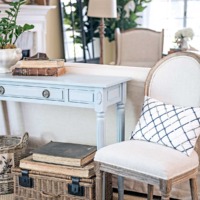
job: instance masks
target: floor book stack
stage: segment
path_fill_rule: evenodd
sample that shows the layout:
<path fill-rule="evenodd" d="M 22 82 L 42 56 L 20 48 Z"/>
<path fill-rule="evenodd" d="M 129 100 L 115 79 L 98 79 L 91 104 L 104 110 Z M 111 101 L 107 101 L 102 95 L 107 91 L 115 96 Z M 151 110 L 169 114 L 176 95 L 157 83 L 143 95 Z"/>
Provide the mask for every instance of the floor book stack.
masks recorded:
<path fill-rule="evenodd" d="M 19 168 L 13 168 L 12 170 L 14 177 L 14 200 L 31 200 L 35 199 L 44 200 L 70 200 L 74 199 L 79 200 L 91 200 L 95 199 L 95 176 L 93 159 L 96 151 L 96 146 L 78 144 L 68 143 L 55 142 L 51 142 L 33 151 L 33 154 L 21 160 Z"/>

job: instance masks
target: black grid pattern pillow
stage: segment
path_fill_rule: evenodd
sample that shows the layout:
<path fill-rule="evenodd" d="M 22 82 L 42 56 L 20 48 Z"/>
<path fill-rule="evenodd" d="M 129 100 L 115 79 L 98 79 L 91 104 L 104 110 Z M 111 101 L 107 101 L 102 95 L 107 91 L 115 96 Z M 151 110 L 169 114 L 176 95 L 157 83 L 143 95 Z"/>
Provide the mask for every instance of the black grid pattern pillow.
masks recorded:
<path fill-rule="evenodd" d="M 166 104 L 155 99 L 146 96 L 144 102 L 141 115 L 139 121 L 136 126 L 135 130 L 132 132 L 131 139 L 144 140 L 151 142 L 157 143 L 169 147 L 173 148 L 188 155 L 190 155 L 194 148 L 198 137 L 200 134 L 200 107 L 180 107 L 172 105 Z"/>

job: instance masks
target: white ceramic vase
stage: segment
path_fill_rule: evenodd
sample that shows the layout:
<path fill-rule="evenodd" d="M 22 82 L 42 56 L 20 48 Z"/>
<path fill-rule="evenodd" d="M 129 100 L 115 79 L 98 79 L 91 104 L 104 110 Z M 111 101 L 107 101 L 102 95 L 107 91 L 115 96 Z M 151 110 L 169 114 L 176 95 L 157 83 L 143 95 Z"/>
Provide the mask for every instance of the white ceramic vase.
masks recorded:
<path fill-rule="evenodd" d="M 15 48 L 17 49 L 0 49 L 0 73 L 7 73 L 11 72 L 11 67 L 15 65 L 22 57 L 22 50 L 19 48 Z"/>
<path fill-rule="evenodd" d="M 182 39 L 181 44 L 181 50 L 188 50 L 189 48 L 189 38 L 186 37 Z"/>

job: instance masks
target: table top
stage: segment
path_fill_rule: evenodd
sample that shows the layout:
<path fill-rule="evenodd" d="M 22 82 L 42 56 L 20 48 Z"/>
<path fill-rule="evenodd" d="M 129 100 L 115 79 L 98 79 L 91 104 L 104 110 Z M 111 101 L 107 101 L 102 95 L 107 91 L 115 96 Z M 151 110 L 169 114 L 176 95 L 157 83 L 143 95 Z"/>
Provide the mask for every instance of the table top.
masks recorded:
<path fill-rule="evenodd" d="M 3 82 L 7 82 L 12 83 L 10 82 L 27 83 L 47 84 L 60 85 L 80 86 L 89 87 L 100 87 L 105 88 L 110 87 L 114 85 L 126 82 L 132 79 L 130 77 L 110 76 L 87 75 L 79 74 L 67 73 L 61 76 L 56 77 L 44 76 L 14 76 L 10 73 L 6 73 L 8 74 L 0 74 L 0 83 Z"/>

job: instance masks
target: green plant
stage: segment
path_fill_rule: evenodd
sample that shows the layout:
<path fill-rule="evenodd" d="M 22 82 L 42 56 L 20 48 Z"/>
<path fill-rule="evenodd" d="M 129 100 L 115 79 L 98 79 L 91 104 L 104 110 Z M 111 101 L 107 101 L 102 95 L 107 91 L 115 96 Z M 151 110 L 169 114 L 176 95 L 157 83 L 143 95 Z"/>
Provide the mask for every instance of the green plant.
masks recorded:
<path fill-rule="evenodd" d="M 114 40 L 114 36 L 115 30 L 117 27 L 122 31 L 137 27 L 140 24 L 136 21 L 141 17 L 140 15 L 144 10 L 147 6 L 147 3 L 149 3 L 153 0 L 117 0 L 117 10 L 118 16 L 117 18 L 113 18 L 105 19 L 106 28 L 105 29 L 105 37 L 106 37 L 110 40 L 108 41 L 112 41 Z M 130 7 L 132 5 L 129 3 L 132 3 L 133 9 L 125 9 L 128 5 L 128 3 Z"/>
<path fill-rule="evenodd" d="M 15 48 L 16 48 L 15 43 L 19 36 L 24 32 L 28 30 L 30 30 L 34 28 L 34 25 L 26 24 L 22 25 L 24 26 L 18 25 L 17 26 L 17 22 L 16 22 L 18 14 L 20 11 L 20 7 L 27 2 L 25 1 L 27 0 L 18 0 L 20 1 L 12 2 L 10 4 L 10 8 L 4 11 L 7 15 L 6 17 L 2 17 L 0 20 L 0 49 Z"/>

